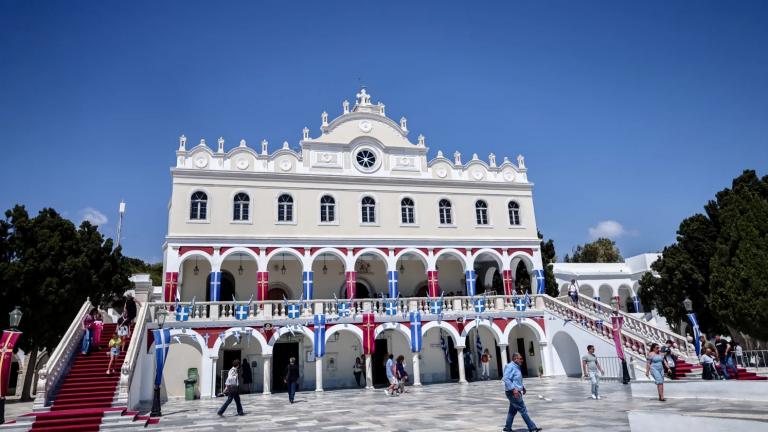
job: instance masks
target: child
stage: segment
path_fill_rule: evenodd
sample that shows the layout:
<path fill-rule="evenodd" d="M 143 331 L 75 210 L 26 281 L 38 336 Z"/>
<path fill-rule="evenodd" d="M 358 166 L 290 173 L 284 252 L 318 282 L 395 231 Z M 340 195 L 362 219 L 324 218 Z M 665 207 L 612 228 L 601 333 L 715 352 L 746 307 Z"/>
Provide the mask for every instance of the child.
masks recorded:
<path fill-rule="evenodd" d="M 109 353 L 110 359 L 106 374 L 111 375 L 114 371 L 112 368 L 116 358 L 120 355 L 121 349 L 120 348 L 123 343 L 121 338 L 116 331 L 114 333 L 108 344 L 109 348 Z"/>
<path fill-rule="evenodd" d="M 103 321 L 101 313 L 97 312 L 94 315 L 94 320 L 92 326 L 93 337 L 92 337 L 94 348 L 97 351 L 101 349 L 100 340 L 101 342 L 101 337 L 103 329 Z"/>
<path fill-rule="evenodd" d="M 125 344 L 128 334 L 128 328 L 127 321 L 121 317 L 118 321 L 117 334 L 121 340 L 120 347 L 121 351 L 125 351 Z"/>

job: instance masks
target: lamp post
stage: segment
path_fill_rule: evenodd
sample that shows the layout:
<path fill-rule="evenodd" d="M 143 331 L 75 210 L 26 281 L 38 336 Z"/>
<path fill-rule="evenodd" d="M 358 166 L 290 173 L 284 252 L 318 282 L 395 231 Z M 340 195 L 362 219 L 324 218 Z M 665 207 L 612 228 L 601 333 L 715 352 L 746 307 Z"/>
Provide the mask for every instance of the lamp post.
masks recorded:
<path fill-rule="evenodd" d="M 701 353 L 700 336 L 701 336 L 699 326 L 697 320 L 696 315 L 693 311 L 693 303 L 690 298 L 686 297 L 683 302 L 687 317 L 692 327 L 692 331 L 693 337 L 694 347 L 697 357 L 700 357 Z"/>
<path fill-rule="evenodd" d="M 10 374 L 13 352 L 16 343 L 21 334 L 18 329 L 23 313 L 17 305 L 13 311 L 9 313 L 9 325 L 10 329 L 3 331 L 2 338 L 0 342 L 0 424 L 5 423 L 5 400 Z"/>
<path fill-rule="evenodd" d="M 160 371 L 156 367 L 156 377 L 155 381 L 156 383 L 154 387 L 152 408 L 151 410 L 150 417 L 158 417 L 162 416 L 161 410 L 160 393 L 160 386 L 158 382 L 158 375 Z M 159 328 L 162 329 L 165 323 L 167 314 L 168 312 L 164 309 L 160 309 L 155 314 L 155 320 Z"/>

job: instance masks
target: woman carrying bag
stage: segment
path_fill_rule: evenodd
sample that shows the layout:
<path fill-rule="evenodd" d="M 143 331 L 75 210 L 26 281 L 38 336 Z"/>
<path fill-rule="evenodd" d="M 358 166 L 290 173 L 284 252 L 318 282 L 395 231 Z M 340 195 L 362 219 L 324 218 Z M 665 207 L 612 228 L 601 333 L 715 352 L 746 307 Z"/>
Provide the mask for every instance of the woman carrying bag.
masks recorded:
<path fill-rule="evenodd" d="M 225 402 L 217 412 L 218 416 L 223 417 L 223 414 L 231 402 L 234 400 L 236 404 L 237 413 L 238 417 L 244 415 L 239 394 L 239 373 L 240 361 L 236 358 L 233 362 L 232 368 L 229 370 L 227 378 L 225 382 L 225 395 L 227 395 L 227 399 Z"/>

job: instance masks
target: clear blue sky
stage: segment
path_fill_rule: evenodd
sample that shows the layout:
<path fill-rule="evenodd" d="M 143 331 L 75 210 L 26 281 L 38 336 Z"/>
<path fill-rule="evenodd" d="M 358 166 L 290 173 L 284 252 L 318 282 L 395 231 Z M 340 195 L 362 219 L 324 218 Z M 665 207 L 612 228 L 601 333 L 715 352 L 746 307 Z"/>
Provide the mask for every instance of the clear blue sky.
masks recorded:
<path fill-rule="evenodd" d="M 211 144 L 224 135 L 228 149 L 244 137 L 254 146 L 265 137 L 275 147 L 285 139 L 295 146 L 305 125 L 317 135 L 322 110 L 338 116 L 343 98 L 353 99 L 361 77 L 376 100 L 386 104 L 389 117 L 407 116 L 412 135 L 425 134 L 432 157 L 436 151 L 526 156 L 540 230 L 554 239 L 561 257 L 576 245 L 590 240 L 590 227 L 614 235 L 625 256 L 659 249 L 673 241 L 678 222 L 692 214 L 747 167 L 765 176 L 768 165 L 768 2 L 677 1 L 593 2 L 582 1 L 424 2 L 365 1 L 343 2 L 92 2 L 6 0 L 0 3 L 0 136 L 2 152 L 0 208 L 23 202 L 32 212 L 49 205 L 74 220 L 107 216 L 101 230 L 114 237 L 118 202 L 124 198 L 128 207 L 124 238 L 125 254 L 158 261 L 167 225 L 170 175 L 179 134 L 185 133 L 194 144 L 203 136 Z"/>

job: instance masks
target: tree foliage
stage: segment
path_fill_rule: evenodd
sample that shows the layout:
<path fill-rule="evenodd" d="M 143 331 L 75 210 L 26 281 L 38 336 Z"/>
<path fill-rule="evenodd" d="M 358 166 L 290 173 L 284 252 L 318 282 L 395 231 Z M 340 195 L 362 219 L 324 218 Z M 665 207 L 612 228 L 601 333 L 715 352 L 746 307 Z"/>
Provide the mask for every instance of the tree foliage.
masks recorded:
<path fill-rule="evenodd" d="M 150 275 L 153 286 L 161 286 L 163 283 L 163 266 L 162 262 L 150 264 L 138 258 L 134 258 L 126 257 L 125 260 L 129 274 L 145 273 Z"/>
<path fill-rule="evenodd" d="M 545 274 L 545 293 L 556 298 L 559 292 L 556 279 L 554 275 L 553 268 L 550 264 L 556 263 L 556 252 L 553 240 L 551 239 L 545 241 L 542 233 L 538 230 L 538 236 L 541 240 L 540 248 Z"/>
<path fill-rule="evenodd" d="M 573 251 L 572 255 L 566 255 L 563 261 L 574 263 L 616 263 L 623 262 L 623 259 L 618 248 L 613 240 L 606 238 L 599 238 L 593 242 L 582 245 L 578 245 Z"/>

